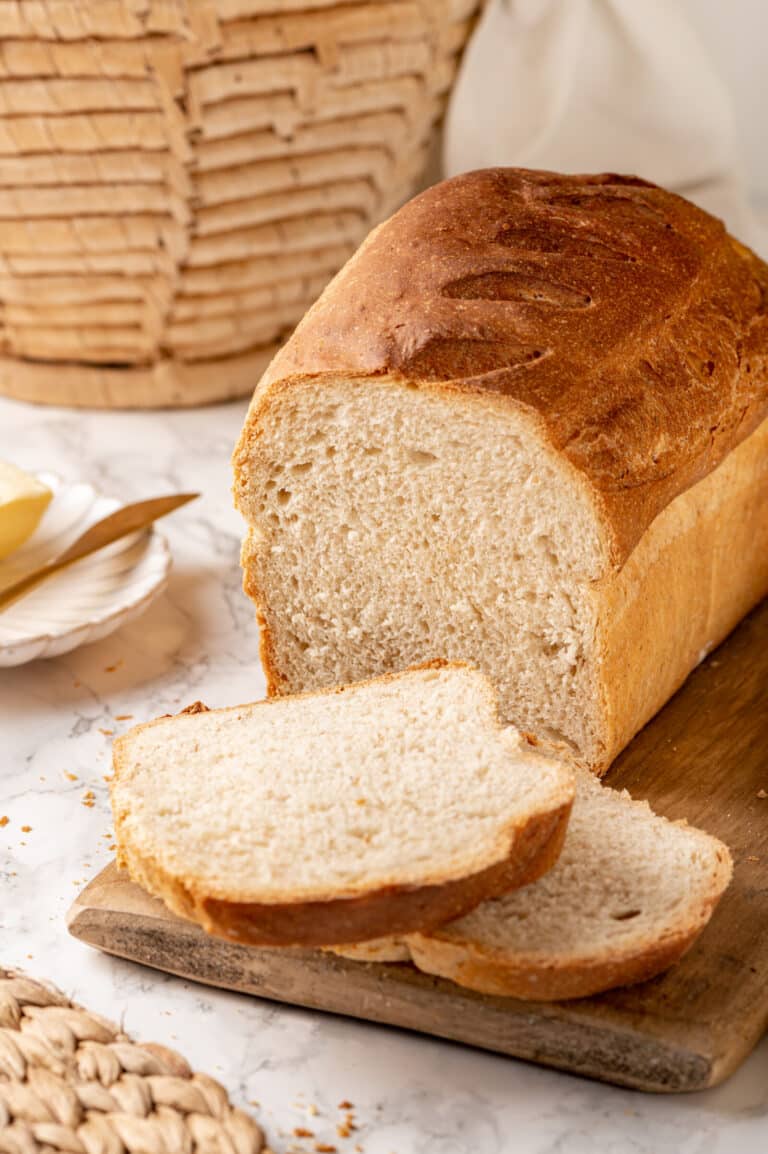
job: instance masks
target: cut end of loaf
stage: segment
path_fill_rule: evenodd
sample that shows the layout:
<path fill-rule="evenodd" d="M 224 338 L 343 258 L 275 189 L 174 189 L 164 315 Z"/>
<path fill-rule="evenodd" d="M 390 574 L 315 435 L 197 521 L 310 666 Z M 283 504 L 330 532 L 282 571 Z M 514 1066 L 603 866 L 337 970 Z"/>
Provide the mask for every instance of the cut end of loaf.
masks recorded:
<path fill-rule="evenodd" d="M 325 945 L 432 927 L 459 916 L 487 898 L 527 881 L 536 862 L 553 859 L 561 846 L 573 796 L 573 775 L 566 767 L 528 752 L 518 735 L 499 724 L 495 694 L 486 678 L 476 669 L 441 664 L 332 691 L 229 709 L 188 713 L 138 727 L 116 742 L 112 799 L 119 859 L 135 880 L 180 914 L 199 922 L 208 930 L 239 941 L 265 945 Z"/>
<path fill-rule="evenodd" d="M 566 749 L 583 763 L 602 768 L 606 764 L 605 719 L 596 686 L 595 612 L 591 586 L 606 564 L 599 519 L 584 488 L 555 453 L 530 415 L 484 398 L 472 399 L 390 377 L 360 379 L 326 378 L 274 389 L 257 402 L 236 458 L 236 498 L 250 528 L 243 550 L 246 590 L 256 603 L 263 626 L 263 655 L 272 693 L 293 693 L 346 683 L 438 657 L 471 662 L 484 670 L 499 689 L 503 719 Z"/>

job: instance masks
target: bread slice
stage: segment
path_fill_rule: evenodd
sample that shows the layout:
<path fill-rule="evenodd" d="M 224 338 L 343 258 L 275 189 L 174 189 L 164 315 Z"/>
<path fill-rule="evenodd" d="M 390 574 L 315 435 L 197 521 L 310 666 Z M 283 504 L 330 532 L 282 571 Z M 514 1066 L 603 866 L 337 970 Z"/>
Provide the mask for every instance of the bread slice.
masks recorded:
<path fill-rule="evenodd" d="M 554 868 L 537 882 L 481 905 L 466 916 L 431 932 L 364 943 L 336 951 L 363 961 L 413 961 L 417 967 L 483 993 L 544 1001 L 580 997 L 649 979 L 676 962 L 704 928 L 733 872 L 729 850 L 714 838 L 683 823 L 674 823 L 654 814 L 646 802 L 633 801 L 627 793 L 606 788 L 582 770 L 577 776 L 577 792 L 563 849 Z"/>
<path fill-rule="evenodd" d="M 498 722 L 496 694 L 483 674 L 467 666 L 438 664 L 328 692 L 210 711 L 204 709 L 138 726 L 116 742 L 111 793 L 119 862 L 140 885 L 210 932 L 242 942 L 265 945 L 326 945 L 430 928 L 461 915 L 485 899 L 505 893 L 552 865 L 561 846 L 574 793 L 573 771 L 528 751 L 519 735 Z"/>

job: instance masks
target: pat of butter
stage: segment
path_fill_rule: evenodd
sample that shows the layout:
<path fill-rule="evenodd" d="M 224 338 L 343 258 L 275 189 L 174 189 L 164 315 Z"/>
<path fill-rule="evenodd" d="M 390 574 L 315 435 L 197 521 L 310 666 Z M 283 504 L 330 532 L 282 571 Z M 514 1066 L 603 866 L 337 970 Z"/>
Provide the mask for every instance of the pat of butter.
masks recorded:
<path fill-rule="evenodd" d="M 39 523 L 52 497 L 52 490 L 14 465 L 0 461 L 0 558 L 5 557 L 30 537 Z"/>

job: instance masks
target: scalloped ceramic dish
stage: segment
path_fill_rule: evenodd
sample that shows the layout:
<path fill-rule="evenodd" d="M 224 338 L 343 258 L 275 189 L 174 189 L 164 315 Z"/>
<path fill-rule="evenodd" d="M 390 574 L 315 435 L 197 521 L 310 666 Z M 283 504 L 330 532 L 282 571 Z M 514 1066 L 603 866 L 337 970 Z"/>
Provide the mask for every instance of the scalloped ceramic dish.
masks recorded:
<path fill-rule="evenodd" d="M 154 528 L 122 539 L 61 571 L 0 612 L 0 666 L 19 665 L 35 659 L 57 657 L 81 645 L 101 639 L 141 613 L 166 585 L 171 562 L 167 542 Z M 97 494 L 89 484 L 65 482 L 53 474 L 39 473 L 37 478 L 52 489 L 54 495 L 33 537 L 0 564 L 0 589 L 61 553 L 87 526 L 116 509 L 121 502 Z"/>

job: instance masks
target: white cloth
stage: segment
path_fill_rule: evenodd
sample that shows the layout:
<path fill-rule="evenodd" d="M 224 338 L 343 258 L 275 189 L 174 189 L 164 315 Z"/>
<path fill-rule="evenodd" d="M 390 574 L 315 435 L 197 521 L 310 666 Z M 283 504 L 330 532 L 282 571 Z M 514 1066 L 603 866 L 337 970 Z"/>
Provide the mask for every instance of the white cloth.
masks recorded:
<path fill-rule="evenodd" d="M 447 175 L 487 166 L 507 165 L 575 172 L 611 171 L 637 174 L 683 194 L 724 219 L 733 234 L 762 249 L 765 240 L 750 210 L 739 171 L 729 95 L 679 0 L 490 0 L 465 54 L 447 117 L 443 164 Z"/>

